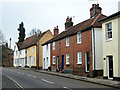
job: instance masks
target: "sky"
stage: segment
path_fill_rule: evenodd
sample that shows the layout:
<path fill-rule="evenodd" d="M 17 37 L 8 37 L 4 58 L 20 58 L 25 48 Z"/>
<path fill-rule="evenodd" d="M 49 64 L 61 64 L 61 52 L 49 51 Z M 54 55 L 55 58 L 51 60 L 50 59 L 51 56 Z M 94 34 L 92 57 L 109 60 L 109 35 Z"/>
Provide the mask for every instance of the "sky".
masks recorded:
<path fill-rule="evenodd" d="M 90 18 L 90 13 L 89 11 L 93 4 L 99 3 L 100 7 L 102 8 L 102 12 L 103 14 L 108 16 L 118 11 L 118 3 L 120 0 L 98 0 L 94 1 L 90 0 L 0 0 L 0 29 L 5 36 L 5 37 L 8 42 L 8 44 L 10 44 L 9 39 L 12 38 L 12 49 L 14 49 L 15 43 L 16 42 L 18 41 L 18 33 L 19 33 L 17 29 L 18 29 L 20 23 L 23 21 L 26 32 L 26 37 L 28 37 L 28 33 L 34 28 L 39 29 L 43 32 L 49 29 L 50 29 L 53 34 L 53 31 L 54 27 L 58 25 L 59 29 L 59 32 L 61 32 L 66 29 L 65 28 L 64 24 L 66 20 L 67 16 L 72 17 L 73 17 L 73 21 L 74 25 L 75 25 L 89 18 Z"/>

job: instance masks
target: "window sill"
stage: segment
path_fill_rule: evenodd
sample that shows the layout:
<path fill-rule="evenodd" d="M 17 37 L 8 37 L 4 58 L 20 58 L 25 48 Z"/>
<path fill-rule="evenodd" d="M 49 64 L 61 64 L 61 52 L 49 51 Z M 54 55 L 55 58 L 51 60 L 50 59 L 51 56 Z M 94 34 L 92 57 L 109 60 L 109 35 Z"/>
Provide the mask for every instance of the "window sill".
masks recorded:
<path fill-rule="evenodd" d="M 77 44 L 81 44 L 83 42 L 77 42 Z"/>
<path fill-rule="evenodd" d="M 67 63 L 66 62 L 66 66 L 69 66 L 71 64 Z"/>
<path fill-rule="evenodd" d="M 66 45 L 66 47 L 69 47 L 69 45 Z"/>
<path fill-rule="evenodd" d="M 108 40 L 105 41 L 108 42 L 112 41 L 112 39 L 108 39 Z"/>
<path fill-rule="evenodd" d="M 81 65 L 83 63 L 77 63 L 77 65 Z"/>

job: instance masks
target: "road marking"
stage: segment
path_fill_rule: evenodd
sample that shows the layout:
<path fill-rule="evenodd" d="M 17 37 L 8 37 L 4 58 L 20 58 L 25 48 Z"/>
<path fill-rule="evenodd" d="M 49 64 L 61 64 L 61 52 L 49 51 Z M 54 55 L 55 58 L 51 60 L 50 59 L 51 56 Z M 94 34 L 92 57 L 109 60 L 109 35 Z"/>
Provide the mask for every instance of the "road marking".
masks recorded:
<path fill-rule="evenodd" d="M 38 78 L 36 76 L 28 75 L 27 76 L 35 78 Z"/>
<path fill-rule="evenodd" d="M 53 84 L 53 82 L 48 81 L 44 79 L 40 79 L 43 81 L 48 83 Z"/>
<path fill-rule="evenodd" d="M 69 90 L 73 90 L 67 87 L 62 87 Z"/>
<path fill-rule="evenodd" d="M 17 87 L 18 85 L 20 89 L 21 88 L 23 90 L 25 89 L 13 79 L 7 76 L 7 78 L 8 78 L 14 82 L 16 85 L 17 83 Z"/>
<path fill-rule="evenodd" d="M 34 76 L 33 76 L 33 78 L 38 78 Z"/>

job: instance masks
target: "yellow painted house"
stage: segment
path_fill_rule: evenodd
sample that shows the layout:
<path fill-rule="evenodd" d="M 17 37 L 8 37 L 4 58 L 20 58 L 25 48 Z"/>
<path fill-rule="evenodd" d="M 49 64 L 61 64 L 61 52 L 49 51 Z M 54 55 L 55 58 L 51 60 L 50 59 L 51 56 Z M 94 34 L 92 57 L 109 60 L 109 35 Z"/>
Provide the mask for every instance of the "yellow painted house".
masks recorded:
<path fill-rule="evenodd" d="M 99 21 L 103 22 L 102 23 L 102 28 L 103 30 L 102 29 L 103 41 L 103 77 L 104 79 L 108 79 L 119 80 L 120 82 L 120 11 L 118 12 L 113 14 Z"/>
<path fill-rule="evenodd" d="M 30 40 L 25 44 L 28 44 L 27 47 L 28 45 L 27 50 L 27 66 L 33 68 L 38 68 L 42 69 L 43 63 L 42 65 L 43 61 L 42 63 L 43 57 L 43 48 L 42 44 L 51 39 L 53 36 L 50 30 L 46 30 L 48 31 L 41 33 L 40 35 L 36 35 L 38 34 L 31 36 L 33 37 L 29 37 L 32 39 L 28 39 Z"/>

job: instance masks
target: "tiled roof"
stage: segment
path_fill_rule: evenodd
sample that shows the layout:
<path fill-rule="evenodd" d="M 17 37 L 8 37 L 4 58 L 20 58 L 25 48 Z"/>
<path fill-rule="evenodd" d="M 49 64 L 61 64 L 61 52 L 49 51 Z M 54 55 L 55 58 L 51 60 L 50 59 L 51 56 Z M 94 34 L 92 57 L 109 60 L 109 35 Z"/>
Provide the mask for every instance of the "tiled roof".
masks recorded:
<path fill-rule="evenodd" d="M 99 22 L 104 22 L 108 20 L 110 20 L 117 17 L 120 17 L 120 11 L 117 12 L 109 16 L 99 20 Z"/>
<path fill-rule="evenodd" d="M 106 17 L 106 16 L 100 13 L 101 14 L 99 14 L 93 18 L 88 19 L 82 22 L 77 24 L 78 25 L 72 26 L 66 30 L 62 32 L 56 36 L 52 38 L 52 39 L 48 41 L 41 45 L 47 45 L 45 44 L 51 43 L 55 41 L 57 41 L 69 36 L 71 36 L 75 34 L 77 34 L 77 32 L 86 30 L 92 27 L 96 27 L 101 28 L 102 26 L 103 25 L 99 22 L 98 21 L 98 20 Z"/>
<path fill-rule="evenodd" d="M 22 42 L 18 42 L 16 43 L 18 47 L 18 50 L 21 50 L 29 47 L 37 44 L 37 41 L 47 32 L 49 31 L 46 31 L 44 32 L 39 35 L 36 34 L 32 36 L 27 38 Z"/>

